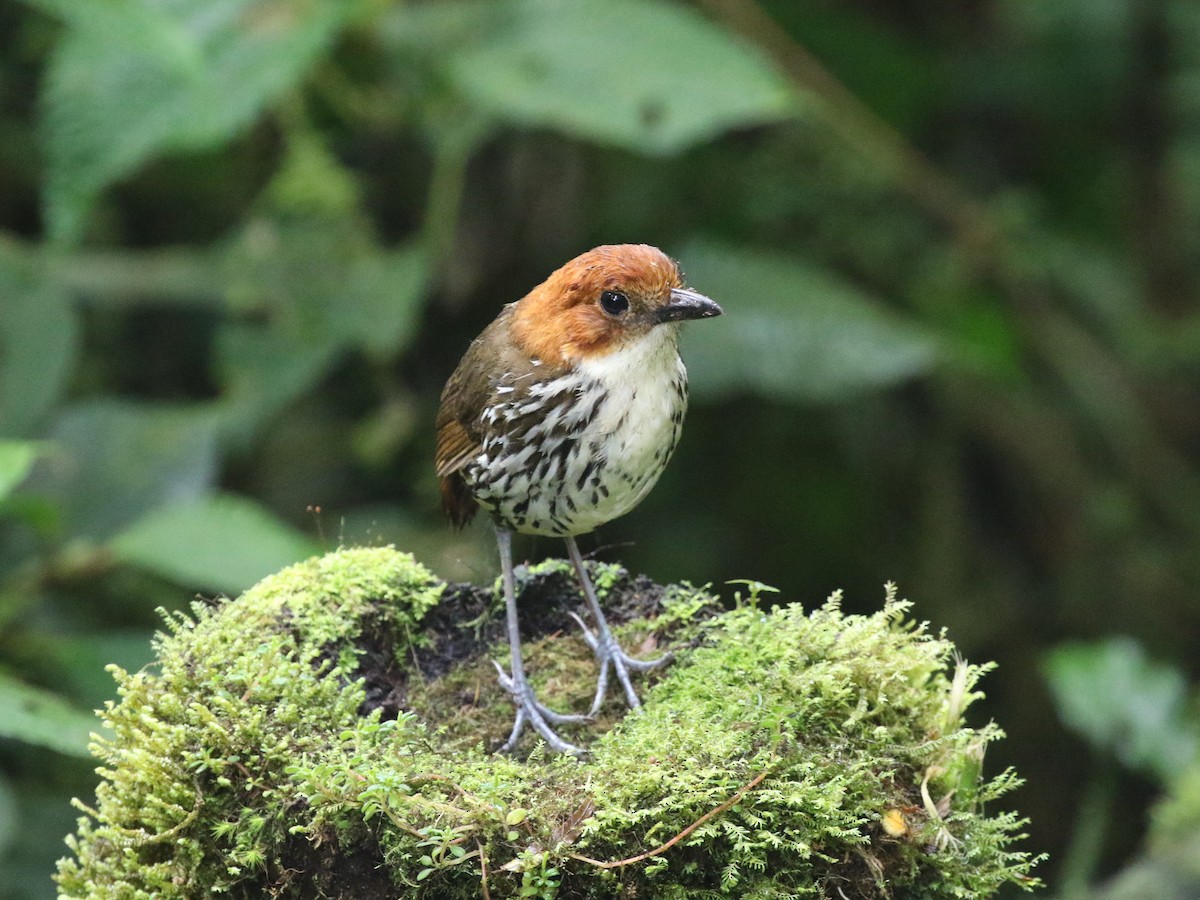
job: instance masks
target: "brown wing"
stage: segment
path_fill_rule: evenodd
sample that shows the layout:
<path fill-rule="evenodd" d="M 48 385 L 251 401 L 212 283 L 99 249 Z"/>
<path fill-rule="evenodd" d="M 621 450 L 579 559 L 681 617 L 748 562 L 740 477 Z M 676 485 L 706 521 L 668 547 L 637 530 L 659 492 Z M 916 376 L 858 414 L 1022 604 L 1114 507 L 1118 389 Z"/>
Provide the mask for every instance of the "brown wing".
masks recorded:
<path fill-rule="evenodd" d="M 481 449 L 481 438 L 476 427 L 482 410 L 482 403 L 474 410 L 469 402 L 475 393 L 464 381 L 470 370 L 464 371 L 467 355 L 444 388 L 436 421 L 437 434 L 435 456 L 436 471 L 439 478 L 443 509 L 455 528 L 462 528 L 472 519 L 477 506 L 459 470 Z"/>
<path fill-rule="evenodd" d="M 508 355 L 508 329 L 512 305 L 505 307 L 497 318 L 470 346 L 444 388 L 436 421 L 437 434 L 435 456 L 436 473 L 439 477 L 443 508 L 454 527 L 461 528 L 469 522 L 478 507 L 461 474 L 461 469 L 480 452 L 482 443 L 481 418 L 494 386 L 495 375 L 504 371 Z"/>
<path fill-rule="evenodd" d="M 435 456 L 436 471 L 439 476 L 443 508 L 455 527 L 461 528 L 471 520 L 478 506 L 461 474 L 463 468 L 481 451 L 484 435 L 483 414 L 488 405 L 496 400 L 496 387 L 503 386 L 511 392 L 507 399 L 515 401 L 523 397 L 533 383 L 562 374 L 564 364 L 533 360 L 528 353 L 518 349 L 512 338 L 511 325 L 515 304 L 509 304 L 470 346 L 444 388 L 436 421 L 437 438 Z"/>
<path fill-rule="evenodd" d="M 468 431 L 458 419 L 452 417 L 438 422 L 437 441 L 435 456 L 436 471 L 439 477 L 445 477 L 458 471 L 474 456 L 478 454 L 481 445 L 478 436 Z"/>
<path fill-rule="evenodd" d="M 476 511 L 477 505 L 459 470 L 472 455 L 472 446 L 477 453 L 479 445 L 470 438 L 458 422 L 452 421 L 439 430 L 437 452 L 439 481 L 443 509 L 455 528 L 462 528 L 470 521 Z"/>

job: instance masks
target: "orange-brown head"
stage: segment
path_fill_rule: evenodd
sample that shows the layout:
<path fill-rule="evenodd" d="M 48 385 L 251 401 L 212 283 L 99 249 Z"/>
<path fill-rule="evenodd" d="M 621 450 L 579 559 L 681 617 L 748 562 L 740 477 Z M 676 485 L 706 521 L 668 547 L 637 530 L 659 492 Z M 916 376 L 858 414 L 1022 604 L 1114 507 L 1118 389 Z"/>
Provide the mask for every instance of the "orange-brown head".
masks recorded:
<path fill-rule="evenodd" d="M 720 315 L 722 310 L 715 302 L 685 288 L 677 264 L 657 248 L 645 244 L 603 245 L 584 253 L 562 266 L 515 305 L 511 326 L 512 338 L 522 352 L 550 364 L 573 364 L 590 357 L 603 356 L 665 323 Z"/>

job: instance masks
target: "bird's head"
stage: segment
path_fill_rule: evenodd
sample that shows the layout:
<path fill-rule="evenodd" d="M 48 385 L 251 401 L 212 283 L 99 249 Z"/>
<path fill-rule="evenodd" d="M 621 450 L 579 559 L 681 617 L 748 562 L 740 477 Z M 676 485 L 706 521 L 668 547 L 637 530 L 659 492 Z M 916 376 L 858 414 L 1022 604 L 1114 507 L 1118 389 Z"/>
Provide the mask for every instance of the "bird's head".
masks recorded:
<path fill-rule="evenodd" d="M 546 362 L 570 364 L 591 357 L 603 356 L 647 336 L 664 325 L 673 333 L 677 324 L 685 320 L 714 317 L 722 313 L 721 307 L 710 299 L 685 287 L 677 264 L 656 247 L 634 244 L 601 246 L 586 252 L 565 264 L 516 304 L 512 321 L 512 336 L 523 351 Z"/>

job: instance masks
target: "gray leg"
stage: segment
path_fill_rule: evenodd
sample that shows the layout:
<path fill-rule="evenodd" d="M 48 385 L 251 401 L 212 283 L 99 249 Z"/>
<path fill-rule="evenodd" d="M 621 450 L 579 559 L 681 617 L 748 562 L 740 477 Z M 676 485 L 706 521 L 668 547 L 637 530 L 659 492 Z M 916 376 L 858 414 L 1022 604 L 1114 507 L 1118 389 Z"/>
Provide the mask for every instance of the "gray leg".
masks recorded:
<path fill-rule="evenodd" d="M 501 560 L 503 586 L 506 606 L 507 628 L 511 652 L 511 676 L 505 673 L 499 663 L 495 663 L 501 684 L 512 696 L 517 709 L 515 723 L 509 738 L 502 748 L 505 752 L 513 750 L 522 731 L 527 724 L 533 727 L 552 749 L 558 752 L 582 756 L 586 751 L 565 741 L 554 732 L 550 724 L 586 722 L 590 717 L 558 714 L 538 702 L 528 681 L 523 666 L 513 570 L 510 531 L 497 527 L 497 539 Z"/>
<path fill-rule="evenodd" d="M 648 671 L 666 664 L 674 658 L 671 652 L 652 660 L 640 660 L 627 655 L 617 643 L 610 630 L 588 575 L 574 537 L 565 537 L 569 557 L 577 573 L 596 625 L 596 633 L 592 632 L 576 617 L 583 629 L 585 639 L 596 654 L 601 666 L 595 697 L 589 715 L 595 716 L 603 702 L 607 690 L 610 666 L 614 669 L 625 692 L 628 705 L 636 709 L 641 703 L 633 687 L 628 670 Z"/>

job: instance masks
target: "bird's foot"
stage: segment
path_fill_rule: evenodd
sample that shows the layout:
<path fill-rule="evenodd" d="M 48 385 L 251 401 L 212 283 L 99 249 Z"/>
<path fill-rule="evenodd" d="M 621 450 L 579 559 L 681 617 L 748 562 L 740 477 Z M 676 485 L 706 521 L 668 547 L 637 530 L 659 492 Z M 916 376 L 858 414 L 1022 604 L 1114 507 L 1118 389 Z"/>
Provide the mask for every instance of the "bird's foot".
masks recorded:
<path fill-rule="evenodd" d="M 668 652 L 654 659 L 643 660 L 628 655 L 619 645 L 608 629 L 604 629 L 598 634 L 590 629 L 576 613 L 569 613 L 580 626 L 586 643 L 594 651 L 600 664 L 600 673 L 593 703 L 588 716 L 594 719 L 605 699 L 611 670 L 615 671 L 625 693 L 628 704 L 631 708 L 641 707 L 641 702 L 633 687 L 629 672 L 634 671 L 642 672 L 654 670 L 668 664 L 674 659 L 674 655 Z"/>
<path fill-rule="evenodd" d="M 532 688 L 524 678 L 517 680 L 508 675 L 498 662 L 492 661 L 497 670 L 500 684 L 512 697 L 517 709 L 516 719 L 510 736 L 501 748 L 502 752 L 510 752 L 514 749 L 521 734 L 527 725 L 533 728 L 546 742 L 549 747 L 559 753 L 565 753 L 580 757 L 585 756 L 587 751 L 562 739 L 550 725 L 586 723 L 592 721 L 592 715 L 562 714 L 553 711 L 537 700 Z"/>

